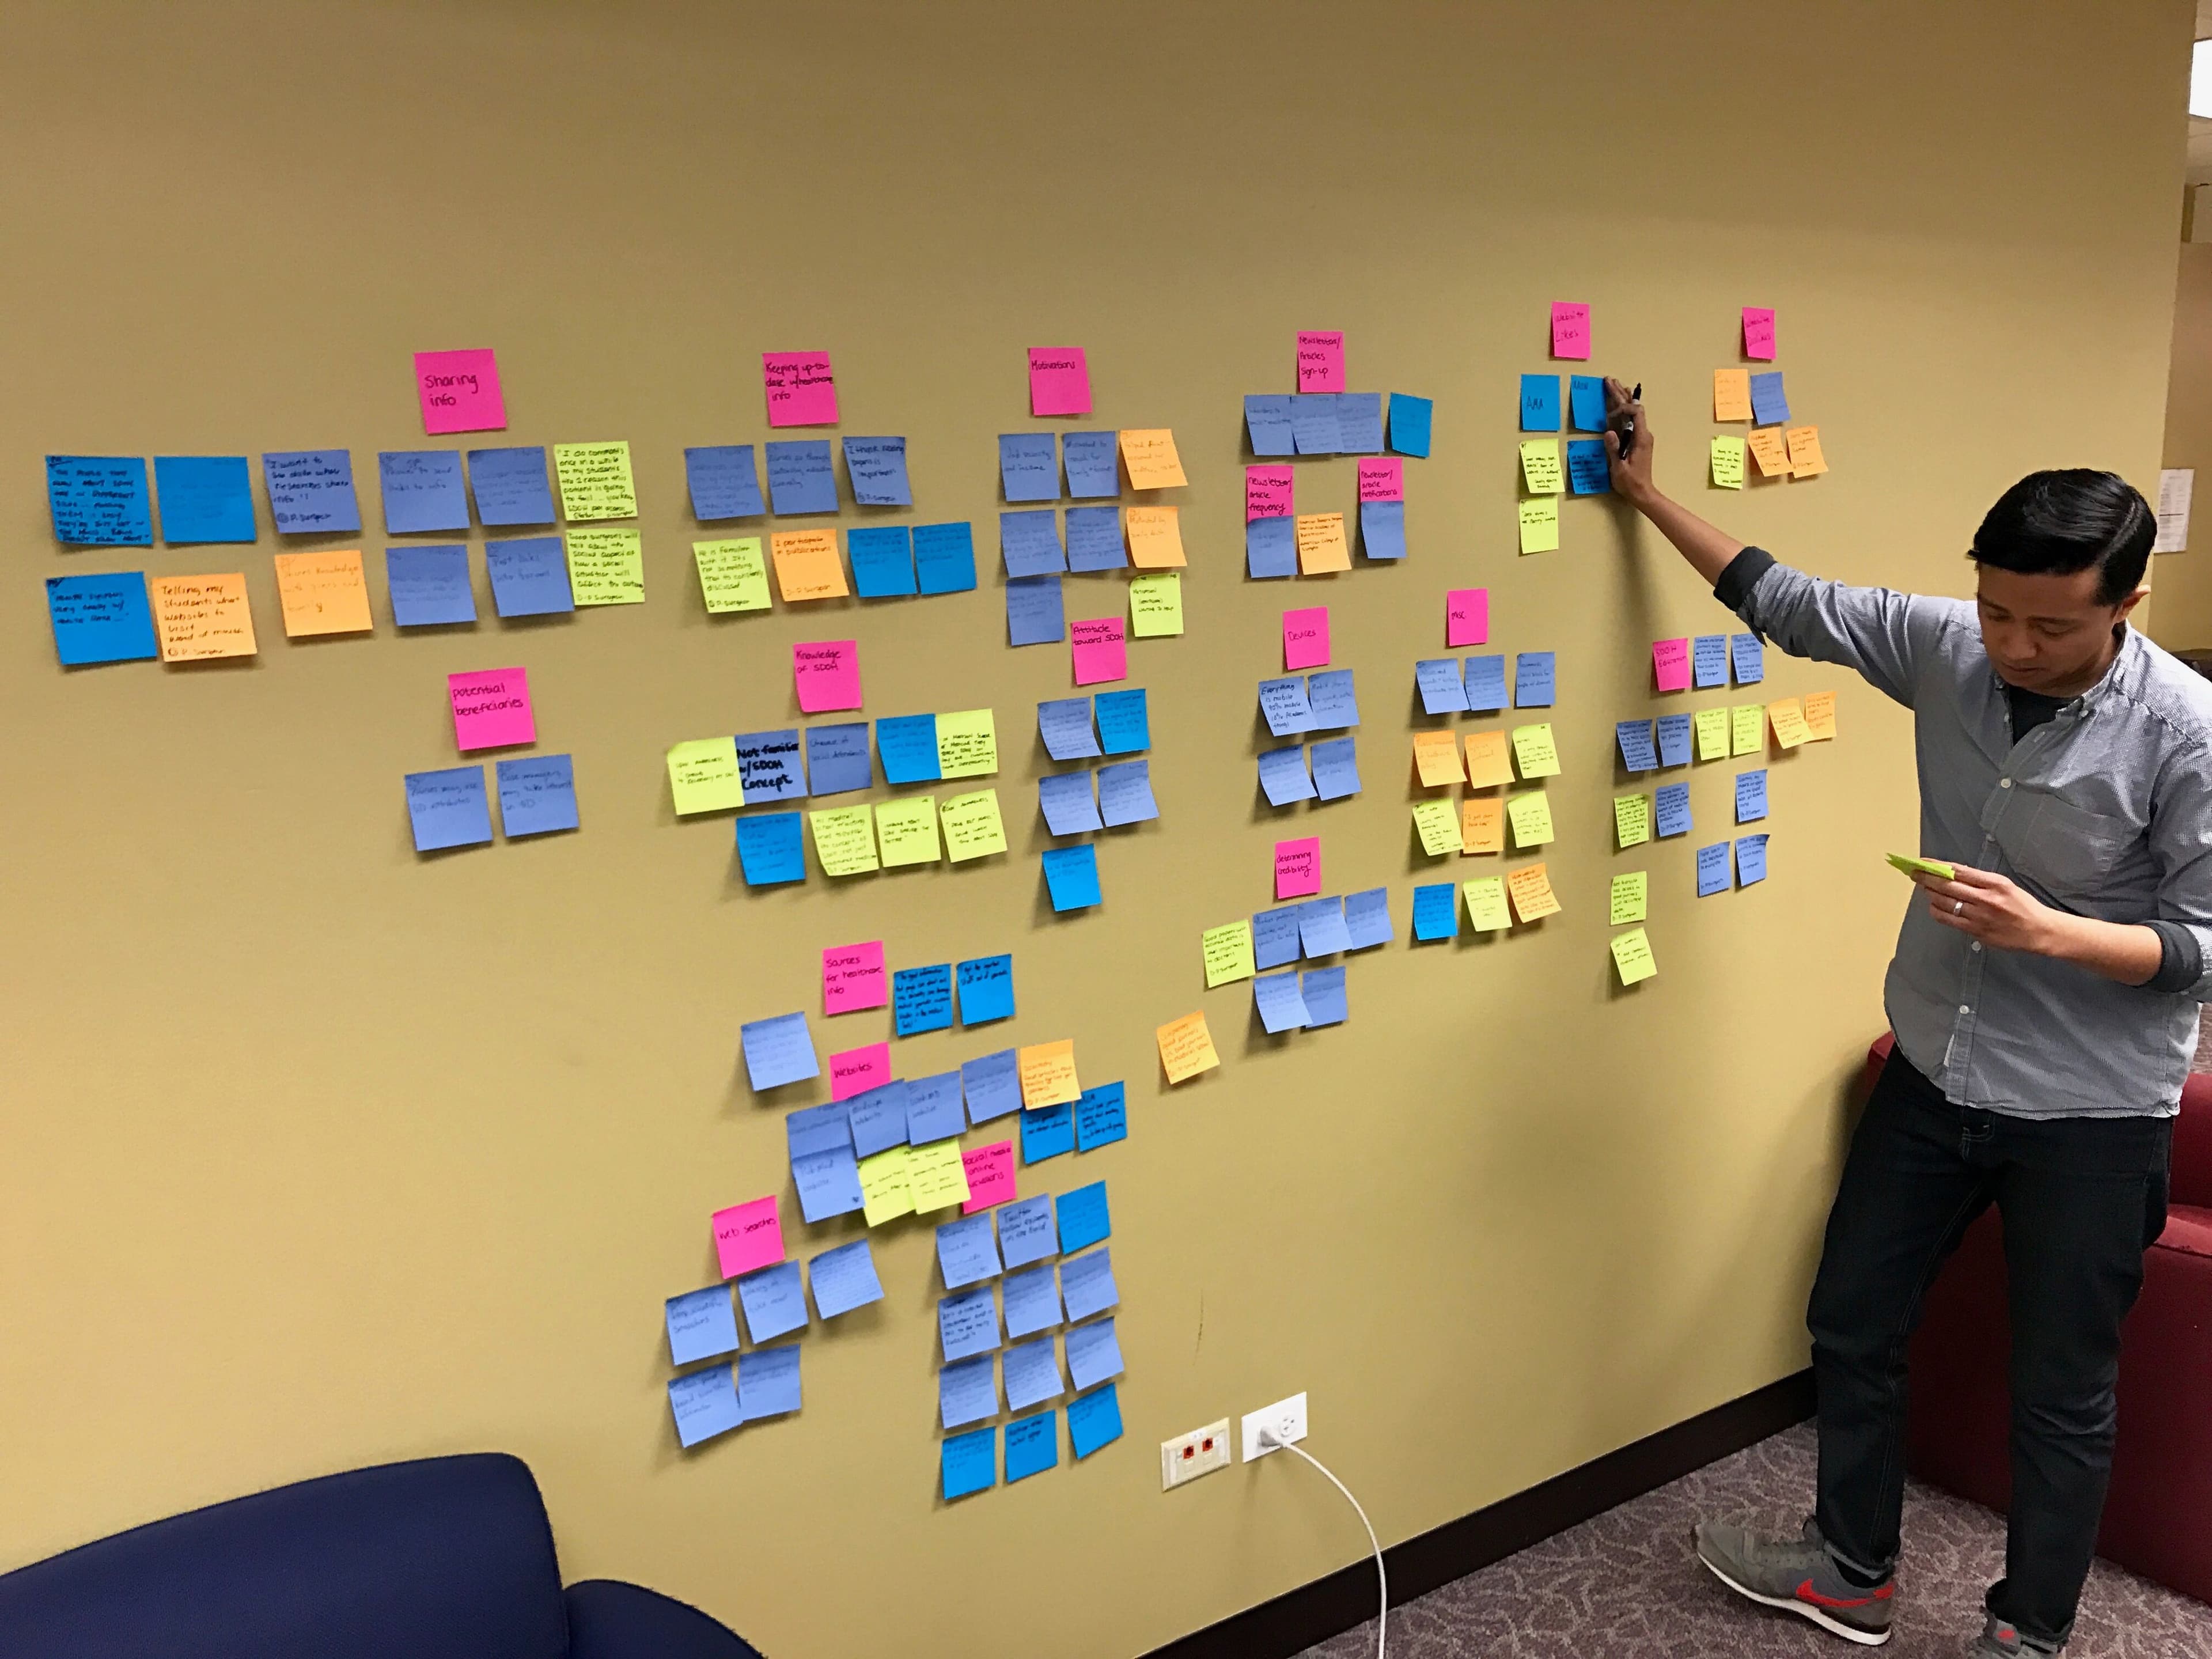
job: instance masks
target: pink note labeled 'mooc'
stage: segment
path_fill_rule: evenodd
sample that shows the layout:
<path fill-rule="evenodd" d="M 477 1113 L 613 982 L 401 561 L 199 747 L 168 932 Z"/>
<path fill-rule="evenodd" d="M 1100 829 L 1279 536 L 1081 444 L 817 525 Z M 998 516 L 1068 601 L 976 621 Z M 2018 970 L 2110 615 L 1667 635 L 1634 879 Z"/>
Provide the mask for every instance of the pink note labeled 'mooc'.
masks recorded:
<path fill-rule="evenodd" d="M 1691 686 L 1692 660 L 1690 641 L 1686 637 L 1654 641 L 1652 648 L 1654 676 L 1656 688 L 1661 692 L 1687 690 Z"/>
<path fill-rule="evenodd" d="M 1587 360 L 1590 356 L 1591 342 L 1589 307 L 1586 303 L 1555 301 L 1551 305 L 1552 355 L 1558 359 Z"/>
<path fill-rule="evenodd" d="M 800 642 L 793 647 L 793 675 L 798 699 L 802 713 L 816 713 L 859 709 L 863 704 L 856 641 Z"/>
<path fill-rule="evenodd" d="M 1079 686 L 1121 680 L 1127 677 L 1125 619 L 1117 617 L 1078 620 L 1069 624 L 1074 683 Z"/>
<path fill-rule="evenodd" d="M 1306 331 L 1297 335 L 1297 391 L 1301 393 L 1341 392 L 1346 389 L 1343 332 Z"/>
<path fill-rule="evenodd" d="M 414 366 L 425 432 L 432 434 L 502 429 L 507 425 L 502 392 L 494 351 L 490 348 L 415 353 Z"/>
<path fill-rule="evenodd" d="M 1396 501 L 1404 500 L 1402 459 L 1392 457 L 1363 459 L 1358 462 L 1358 479 L 1359 501 Z"/>
<path fill-rule="evenodd" d="M 970 1195 L 963 1204 L 963 1214 L 970 1215 L 1012 1199 L 1015 1195 L 1015 1176 L 1012 1140 L 1007 1140 L 964 1151 L 961 1156 Z"/>
<path fill-rule="evenodd" d="M 885 1006 L 889 1000 L 884 945 L 880 940 L 826 949 L 821 953 L 824 1015 L 833 1015 Z"/>
<path fill-rule="evenodd" d="M 528 690 L 526 672 L 520 667 L 447 676 L 457 749 L 465 753 L 481 749 L 531 744 L 535 741 L 534 715 Z"/>
<path fill-rule="evenodd" d="M 845 1099 L 893 1080 L 890 1061 L 888 1042 L 880 1042 L 830 1055 L 830 1061 L 833 1102 Z"/>
<path fill-rule="evenodd" d="M 1081 348 L 1030 348 L 1027 349 L 1032 416 L 1088 415 L 1092 407 L 1085 350 Z"/>
<path fill-rule="evenodd" d="M 1248 523 L 1256 520 L 1293 516 L 1293 471 L 1289 465 L 1255 465 L 1246 467 L 1246 512 Z"/>
<path fill-rule="evenodd" d="M 781 1227 L 777 1197 L 773 1194 L 717 1212 L 712 1219 L 720 1273 L 726 1280 L 784 1261 L 786 1254 Z"/>
<path fill-rule="evenodd" d="M 763 375 L 770 427 L 835 425 L 840 416 L 829 354 L 818 352 L 763 353 Z"/>
<path fill-rule="evenodd" d="M 1776 313 L 1773 308 L 1747 307 L 1742 308 L 1743 349 L 1747 359 L 1771 362 L 1776 356 Z"/>
<path fill-rule="evenodd" d="M 1319 836 L 1279 842 L 1275 845 L 1275 895 L 1278 900 L 1318 894 L 1321 884 L 1321 854 Z"/>
<path fill-rule="evenodd" d="M 1283 613 L 1282 629 L 1285 671 L 1293 671 L 1327 666 L 1330 659 L 1329 613 L 1326 606 L 1286 611 Z"/>
<path fill-rule="evenodd" d="M 1449 590 L 1447 596 L 1447 647 L 1487 643 L 1489 597 L 1486 588 Z"/>

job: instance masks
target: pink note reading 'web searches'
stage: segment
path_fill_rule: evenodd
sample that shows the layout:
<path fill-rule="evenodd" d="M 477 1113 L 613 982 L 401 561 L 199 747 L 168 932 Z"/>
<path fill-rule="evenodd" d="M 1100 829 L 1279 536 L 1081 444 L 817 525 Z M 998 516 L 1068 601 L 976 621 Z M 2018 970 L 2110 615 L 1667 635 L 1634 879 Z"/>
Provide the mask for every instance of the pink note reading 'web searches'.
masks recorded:
<path fill-rule="evenodd" d="M 1759 361 L 1772 361 L 1776 356 L 1776 313 L 1773 308 L 1747 307 L 1742 308 L 1743 351 L 1747 358 Z"/>
<path fill-rule="evenodd" d="M 1488 595 L 1486 588 L 1449 590 L 1447 599 L 1447 647 L 1487 643 Z"/>
<path fill-rule="evenodd" d="M 1692 672 L 1691 641 L 1686 637 L 1654 641 L 1652 647 L 1654 674 L 1656 689 L 1662 692 L 1685 690 L 1690 689 Z"/>
<path fill-rule="evenodd" d="M 1246 512 L 1248 523 L 1261 519 L 1293 516 L 1293 471 L 1289 465 L 1255 465 L 1246 467 Z"/>
<path fill-rule="evenodd" d="M 1091 397 L 1085 351 L 1081 348 L 1031 348 L 1028 349 L 1030 386 L 1033 416 L 1085 415 L 1091 411 Z"/>
<path fill-rule="evenodd" d="M 1590 329 L 1589 307 L 1586 303 L 1555 301 L 1551 305 L 1552 355 L 1558 359 L 1586 360 L 1590 356 Z"/>
<path fill-rule="evenodd" d="M 833 1102 L 841 1101 L 892 1080 L 888 1042 L 880 1042 L 830 1055 L 830 1060 Z"/>
<path fill-rule="evenodd" d="M 1125 619 L 1118 617 L 1079 620 L 1069 624 L 1074 683 L 1079 686 L 1121 680 L 1127 676 Z"/>
<path fill-rule="evenodd" d="M 786 1253 L 781 1229 L 777 1197 L 773 1194 L 717 1212 L 712 1220 L 720 1268 L 725 1280 L 784 1261 Z"/>
<path fill-rule="evenodd" d="M 503 429 L 507 423 L 494 350 L 488 349 L 415 353 L 415 371 L 425 432 L 431 434 Z"/>
<path fill-rule="evenodd" d="M 1318 894 L 1321 884 L 1320 838 L 1316 836 L 1275 842 L 1275 892 L 1277 900 Z"/>
<path fill-rule="evenodd" d="M 1282 628 L 1285 672 L 1327 666 L 1330 659 L 1329 613 L 1326 606 L 1287 611 L 1283 613 Z"/>
<path fill-rule="evenodd" d="M 793 647 L 793 675 L 798 699 L 801 711 L 808 714 L 858 709 L 863 706 L 856 641 L 799 642 Z"/>
<path fill-rule="evenodd" d="M 480 749 L 530 744 L 535 741 L 534 717 L 527 685 L 526 672 L 520 667 L 447 676 L 457 749 L 465 753 Z"/>
<path fill-rule="evenodd" d="M 763 353 L 763 374 L 769 424 L 772 428 L 836 424 L 840 416 L 830 357 L 826 352 Z"/>
<path fill-rule="evenodd" d="M 1344 337 L 1341 331 L 1301 331 L 1297 337 L 1297 391 L 1302 393 L 1328 393 L 1346 391 Z"/>

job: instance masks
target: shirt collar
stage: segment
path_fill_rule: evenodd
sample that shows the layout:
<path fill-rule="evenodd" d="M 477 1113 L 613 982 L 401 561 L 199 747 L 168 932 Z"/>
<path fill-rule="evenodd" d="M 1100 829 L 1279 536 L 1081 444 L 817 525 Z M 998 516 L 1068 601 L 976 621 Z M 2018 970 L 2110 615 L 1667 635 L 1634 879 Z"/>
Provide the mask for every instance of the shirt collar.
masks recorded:
<path fill-rule="evenodd" d="M 2116 623 L 2114 631 L 2119 646 L 2102 677 L 2089 689 L 2060 702 L 2058 713 L 2084 714 L 2094 711 L 2108 696 L 2114 695 L 2124 674 L 2130 679 L 2143 647 L 2141 636 L 2127 622 Z M 1990 664 L 1990 672 L 1993 685 L 2001 696 L 2012 690 Z"/>

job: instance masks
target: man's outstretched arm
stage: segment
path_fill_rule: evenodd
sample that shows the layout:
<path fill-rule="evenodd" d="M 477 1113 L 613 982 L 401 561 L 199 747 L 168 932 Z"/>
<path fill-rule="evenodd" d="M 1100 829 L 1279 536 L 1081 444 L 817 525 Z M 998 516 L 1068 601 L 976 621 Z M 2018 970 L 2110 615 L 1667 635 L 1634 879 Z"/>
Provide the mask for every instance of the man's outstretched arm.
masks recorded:
<path fill-rule="evenodd" d="M 1607 379 L 1605 385 L 1607 428 L 1604 436 L 1614 493 L 1652 523 L 1674 545 L 1710 586 L 1718 583 L 1721 574 L 1747 545 L 1670 499 L 1657 489 L 1652 476 L 1653 443 L 1643 406 L 1617 379 Z M 1621 457 L 1619 428 L 1622 419 L 1633 419 L 1635 437 L 1629 456 Z"/>

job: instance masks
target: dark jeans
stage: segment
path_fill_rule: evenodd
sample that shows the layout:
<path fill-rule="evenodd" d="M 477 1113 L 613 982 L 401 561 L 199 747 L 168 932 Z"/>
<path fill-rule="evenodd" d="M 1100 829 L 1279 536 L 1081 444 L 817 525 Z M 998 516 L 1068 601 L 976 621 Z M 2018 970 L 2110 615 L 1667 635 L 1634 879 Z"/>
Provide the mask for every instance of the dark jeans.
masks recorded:
<path fill-rule="evenodd" d="M 1906 1404 L 1906 1346 L 1927 1289 L 1972 1221 L 1995 1200 L 2002 1217 L 2009 1291 L 2012 1498 L 2005 1576 L 1988 1592 L 1988 1610 L 2032 1638 L 2055 1645 L 2067 1636 L 2093 1554 L 2112 1461 L 2120 1325 L 2142 1284 L 2142 1254 L 2164 1226 L 2172 1118 L 2027 1120 L 1952 1104 L 1897 1051 L 1886 1064 L 1856 1132 L 1831 1215 L 1808 1311 L 1818 1398 L 1819 1470 L 1817 1522 L 1832 1552 L 1863 1572 L 1888 1572 L 1899 1556 Z"/>

